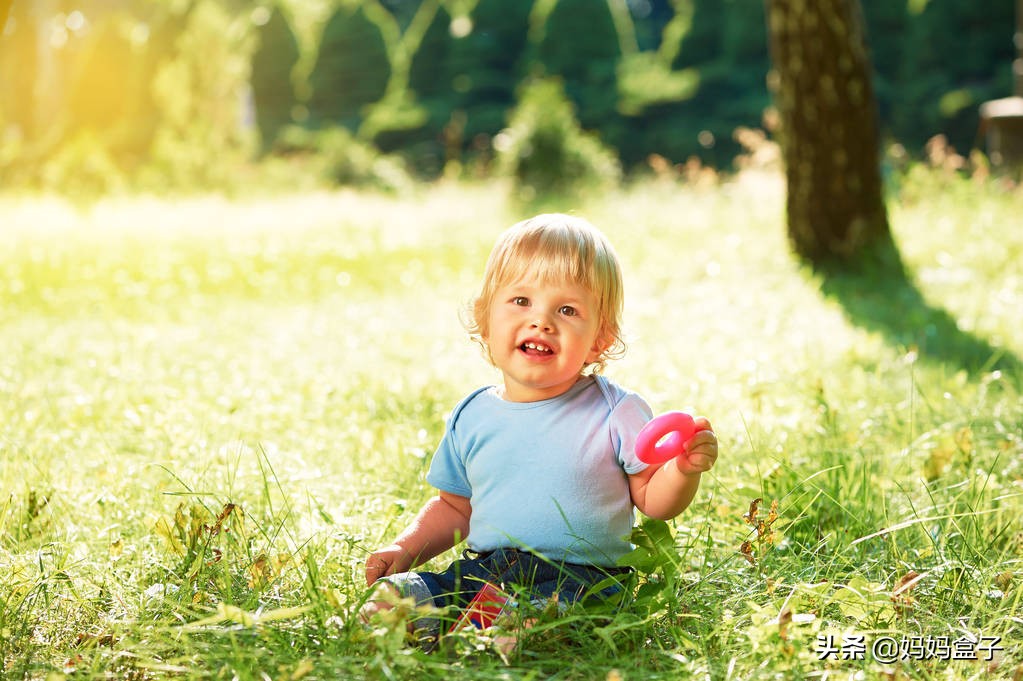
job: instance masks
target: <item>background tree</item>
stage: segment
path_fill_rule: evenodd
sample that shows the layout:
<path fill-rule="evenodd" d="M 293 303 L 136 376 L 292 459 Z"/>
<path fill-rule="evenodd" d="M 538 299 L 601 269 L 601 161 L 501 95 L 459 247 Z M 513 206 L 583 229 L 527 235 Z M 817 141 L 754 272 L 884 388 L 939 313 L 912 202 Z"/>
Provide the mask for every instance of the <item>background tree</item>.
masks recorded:
<path fill-rule="evenodd" d="M 793 0 L 767 0 L 767 25 L 774 70 L 773 87 L 781 124 L 781 142 L 787 185 L 787 219 L 789 239 L 797 255 L 816 264 L 857 260 L 866 252 L 892 243 L 883 196 L 879 160 L 879 140 L 876 106 L 859 0 L 820 0 L 811 3 Z"/>
<path fill-rule="evenodd" d="M 311 93 L 308 106 L 313 125 L 339 124 L 354 131 L 359 127 L 364 108 L 382 98 L 385 94 L 391 69 L 389 55 L 378 25 L 367 17 L 363 5 L 356 3 L 347 3 L 340 6 L 327 21 L 320 41 L 317 59 L 309 78 Z"/>
<path fill-rule="evenodd" d="M 420 3 L 416 12 L 409 16 L 408 8 L 399 3 L 383 3 L 392 14 L 385 23 L 390 25 L 392 65 L 392 72 L 388 88 L 389 99 L 382 102 L 376 116 L 383 124 L 373 131 L 373 142 L 385 152 L 397 151 L 410 162 L 417 171 L 425 176 L 435 176 L 442 166 L 444 153 L 442 139 L 442 130 L 450 118 L 454 105 L 451 93 L 451 76 L 446 65 L 452 38 L 452 18 L 446 7 L 438 2 Z"/>
<path fill-rule="evenodd" d="M 155 106 L 162 114 L 149 150 L 146 174 L 162 178 L 175 187 L 230 186 L 236 167 L 252 154 L 252 134 L 241 122 L 245 113 L 244 96 L 250 81 L 251 55 L 255 46 L 248 15 L 233 11 L 216 0 L 193 0 L 186 11 L 167 26 L 171 45 L 164 54 L 172 55 L 159 63 L 151 85 Z"/>
<path fill-rule="evenodd" d="M 983 102 L 1009 95 L 1013 90 L 1012 76 L 1014 12 L 1011 1 L 997 0 L 981 3 L 964 0 L 946 0 L 942 2 L 911 3 L 904 30 L 897 33 L 902 40 L 892 42 L 899 47 L 898 57 L 885 60 L 885 71 L 891 70 L 898 83 L 897 106 L 883 109 L 895 135 L 906 147 L 922 147 L 938 131 L 963 153 L 978 141 L 978 109 Z M 872 37 L 872 52 L 876 52 L 875 41 Z M 869 20 L 873 13 L 865 8 Z M 880 6 L 874 12 L 884 13 Z"/>
<path fill-rule="evenodd" d="M 531 8 L 528 2 L 509 3 L 504 0 L 478 0 L 469 13 L 451 15 L 446 5 L 441 5 L 423 36 L 410 64 L 409 85 L 416 102 L 426 111 L 426 123 L 416 130 L 396 131 L 377 136 L 376 142 L 386 150 L 398 150 L 411 159 L 418 171 L 426 175 L 436 174 L 447 161 L 459 161 L 465 149 L 488 149 L 490 141 L 507 123 L 509 114 L 516 104 L 516 89 L 526 74 L 526 53 Z"/>
<path fill-rule="evenodd" d="M 512 178 L 522 198 L 528 201 L 560 197 L 596 190 L 605 190 L 621 180 L 619 164 L 613 150 L 603 145 L 600 140 L 582 129 L 560 78 L 534 79 L 523 88 L 519 103 L 512 112 L 508 126 L 501 134 L 503 139 L 498 144 L 497 170 L 499 174 Z"/>
<path fill-rule="evenodd" d="M 565 92 L 576 108 L 578 119 L 583 129 L 599 131 L 604 139 L 614 147 L 622 142 L 624 131 L 618 109 L 616 67 L 621 55 L 619 36 L 607 2 L 588 0 L 558 0 L 547 17 L 542 30 L 542 37 L 537 44 L 537 60 L 543 67 L 544 75 L 562 78 Z"/>
<path fill-rule="evenodd" d="M 296 103 L 292 75 L 293 70 L 300 57 L 298 41 L 286 17 L 275 5 L 264 22 L 257 26 L 258 45 L 253 55 L 251 80 L 257 125 L 259 129 L 264 150 L 271 148 L 281 129 L 292 121 L 292 110 Z"/>
<path fill-rule="evenodd" d="M 450 66 L 459 109 L 466 113 L 464 137 L 469 141 L 479 135 L 494 135 L 506 125 L 508 114 L 516 102 L 515 89 L 528 72 L 526 57 L 530 10 L 529 3 L 500 0 L 479 0 L 471 16 L 471 31 L 463 36 L 455 39 L 451 55 Z"/>
<path fill-rule="evenodd" d="M 452 78 L 448 66 L 448 57 L 452 44 L 452 18 L 445 6 L 438 6 L 409 64 L 408 88 L 410 96 L 425 112 L 425 124 L 414 129 L 378 135 L 376 143 L 386 150 L 395 149 L 402 150 L 417 166 L 432 174 L 439 170 L 443 157 L 442 131 L 449 120 L 455 105 L 452 93 Z"/>
<path fill-rule="evenodd" d="M 691 73 L 696 86 L 686 96 L 647 107 L 631 126 L 642 143 L 631 145 L 621 155 L 628 164 L 643 160 L 651 151 L 680 162 L 694 155 L 716 167 L 727 167 L 742 148 L 732 137 L 737 127 L 757 127 L 769 102 L 765 77 L 770 67 L 764 29 L 764 8 L 761 0 L 736 0 L 726 3 L 715 0 L 676 0 L 672 25 L 667 26 L 659 51 L 673 50 L 670 66 L 675 73 Z"/>
<path fill-rule="evenodd" d="M 59 188 L 91 175 L 93 186 L 180 187 L 242 176 L 225 168 L 232 163 L 251 163 L 255 137 L 247 95 L 250 85 L 264 139 L 294 112 L 285 70 L 294 76 L 295 93 L 310 113 L 300 121 L 313 141 L 320 129 L 343 125 L 380 151 L 399 155 L 427 179 L 447 167 L 486 175 L 496 152 L 491 141 L 505 128 L 526 84 L 539 73 L 559 77 L 582 127 L 610 145 L 627 172 L 645 169 L 651 153 L 679 163 L 691 157 L 728 171 L 741 148 L 732 137 L 737 127 L 757 128 L 770 101 L 765 0 L 441 0 L 116 0 L 36 0 L 12 4 L 0 38 L 0 177 L 5 187 Z M 826 124 L 806 126 L 836 150 L 842 134 L 904 147 L 909 159 L 920 159 L 930 139 L 940 134 L 963 156 L 980 142 L 978 104 L 1012 92 L 1013 0 L 859 0 L 871 40 L 870 74 L 878 111 L 873 134 Z M 818 56 L 840 57 L 836 47 L 846 39 L 845 18 L 827 24 L 827 16 L 848 4 L 831 0 L 795 11 L 779 1 L 783 33 L 813 37 L 781 48 L 817 50 L 808 56 L 810 99 L 818 110 L 829 86 L 838 113 L 855 122 L 846 72 L 828 74 Z M 819 178 L 852 177 L 857 157 L 847 154 L 845 171 L 814 163 Z M 282 29 L 281 54 L 266 52 L 273 27 Z M 287 15 L 298 44 L 298 62 L 286 27 L 276 19 Z M 211 35 L 220 35 L 214 45 L 193 50 Z M 264 22 L 273 6 L 283 12 Z M 877 152 L 861 144 L 855 152 Z"/>
<path fill-rule="evenodd" d="M 7 2 L 7 12 L 0 30 L 0 124 L 6 132 L 0 152 L 0 182 L 7 186 L 26 181 L 35 169 L 38 152 L 30 147 L 37 137 L 39 126 L 36 121 L 36 106 L 35 85 L 39 76 L 39 32 L 34 29 L 31 13 L 32 9 L 25 3 L 20 3 L 12 9 Z"/>

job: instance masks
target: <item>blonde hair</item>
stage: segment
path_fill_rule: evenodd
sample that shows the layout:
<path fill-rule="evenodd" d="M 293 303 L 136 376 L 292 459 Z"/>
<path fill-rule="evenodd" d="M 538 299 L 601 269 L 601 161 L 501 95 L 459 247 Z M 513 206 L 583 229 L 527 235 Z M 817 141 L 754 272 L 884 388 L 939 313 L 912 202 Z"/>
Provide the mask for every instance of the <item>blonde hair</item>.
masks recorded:
<path fill-rule="evenodd" d="M 621 270 L 617 256 L 605 236 L 585 219 L 563 214 L 541 214 L 513 225 L 499 237 L 487 261 L 481 291 L 468 306 L 465 323 L 471 339 L 482 346 L 489 360 L 493 362 L 484 338 L 488 335 L 489 314 L 497 290 L 518 281 L 528 274 L 536 277 L 541 285 L 569 281 L 582 286 L 598 300 L 598 338 L 607 346 L 588 368 L 593 373 L 600 373 L 608 360 L 623 356 L 625 349 L 621 326 L 624 298 Z"/>

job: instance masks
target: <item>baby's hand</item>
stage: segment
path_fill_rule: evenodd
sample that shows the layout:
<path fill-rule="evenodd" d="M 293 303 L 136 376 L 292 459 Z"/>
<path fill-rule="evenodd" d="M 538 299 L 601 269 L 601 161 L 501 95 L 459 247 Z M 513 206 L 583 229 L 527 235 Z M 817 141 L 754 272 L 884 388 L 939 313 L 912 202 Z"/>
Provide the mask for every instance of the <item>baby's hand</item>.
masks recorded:
<path fill-rule="evenodd" d="M 393 574 L 407 571 L 413 562 L 413 558 L 404 548 L 397 544 L 393 544 L 375 551 L 367 558 L 365 575 L 367 585 L 371 585 L 382 577 Z"/>
<path fill-rule="evenodd" d="M 713 431 L 710 422 L 706 418 L 698 416 L 694 419 L 697 431 L 684 446 L 684 453 L 676 458 L 676 464 L 679 471 L 684 474 L 692 474 L 708 472 L 715 464 L 718 454 L 718 443 L 716 435 Z"/>

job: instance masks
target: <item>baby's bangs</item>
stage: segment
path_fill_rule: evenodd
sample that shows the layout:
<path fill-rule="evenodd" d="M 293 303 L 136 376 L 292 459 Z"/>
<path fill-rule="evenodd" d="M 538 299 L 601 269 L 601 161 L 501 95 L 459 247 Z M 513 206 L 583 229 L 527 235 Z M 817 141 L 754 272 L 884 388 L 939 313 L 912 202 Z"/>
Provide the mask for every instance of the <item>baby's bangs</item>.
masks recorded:
<path fill-rule="evenodd" d="M 597 260 L 594 245 L 591 241 L 568 229 L 543 229 L 524 234 L 510 246 L 494 274 L 499 286 L 509 285 L 529 276 L 534 277 L 543 285 L 559 284 L 568 281 L 577 283 L 590 291 L 600 291 L 602 287 L 597 279 Z"/>

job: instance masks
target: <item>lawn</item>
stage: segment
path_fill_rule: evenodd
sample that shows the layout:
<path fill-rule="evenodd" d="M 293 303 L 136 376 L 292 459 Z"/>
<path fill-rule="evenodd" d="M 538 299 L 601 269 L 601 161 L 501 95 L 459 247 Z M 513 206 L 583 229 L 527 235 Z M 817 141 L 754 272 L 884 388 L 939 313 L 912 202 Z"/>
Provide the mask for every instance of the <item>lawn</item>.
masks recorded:
<path fill-rule="evenodd" d="M 400 620 L 362 627 L 352 615 L 364 597 L 362 561 L 406 524 L 431 492 L 423 478 L 448 410 L 473 387 L 498 379 L 458 321 L 497 233 L 526 214 L 496 186 L 435 186 L 401 197 L 349 192 L 260 197 L 117 198 L 82 207 L 49 198 L 0 198 L 0 651 L 5 678 L 469 679 L 836 678 L 1020 678 L 1023 668 L 1023 417 L 1020 317 L 1023 302 L 1023 191 L 923 172 L 908 179 L 891 198 L 889 217 L 912 280 L 828 279 L 792 261 L 784 238 L 783 193 L 776 177 L 751 175 L 705 188 L 654 181 L 570 207 L 606 231 L 625 263 L 628 354 L 605 373 L 644 395 L 656 411 L 683 408 L 709 416 L 721 440 L 721 458 L 691 508 L 670 524 L 644 522 L 636 533 L 642 585 L 634 603 L 618 613 L 579 610 L 543 618 L 508 657 L 488 649 L 486 633 L 453 637 L 432 654 L 404 645 Z"/>

